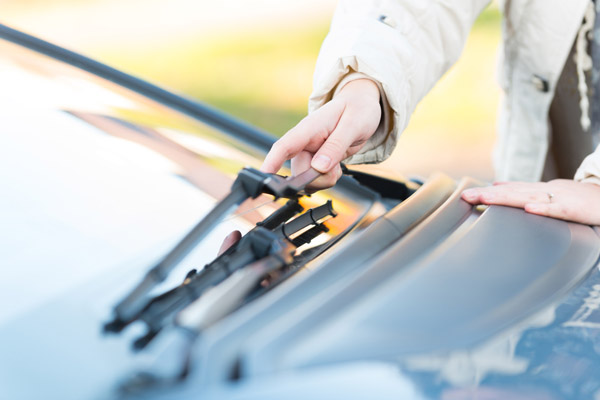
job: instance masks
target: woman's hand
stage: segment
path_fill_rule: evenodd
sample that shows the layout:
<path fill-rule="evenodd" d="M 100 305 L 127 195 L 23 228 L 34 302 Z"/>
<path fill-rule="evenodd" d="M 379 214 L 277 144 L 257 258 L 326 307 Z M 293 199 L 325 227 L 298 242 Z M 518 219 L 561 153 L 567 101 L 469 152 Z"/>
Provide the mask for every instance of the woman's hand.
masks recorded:
<path fill-rule="evenodd" d="M 583 183 L 570 180 L 551 180 L 547 183 L 499 182 L 490 187 L 466 189 L 462 194 L 463 199 L 472 204 L 502 205 L 521 208 L 530 213 L 591 225 L 600 225 L 600 186 L 592 183 Z"/>
<path fill-rule="evenodd" d="M 380 94 L 377 85 L 369 79 L 357 79 L 346 84 L 334 98 L 322 107 L 306 117 L 273 145 L 264 162 L 261 170 L 270 173 L 276 173 L 287 159 L 291 159 L 292 173 L 295 175 L 306 170 L 311 166 L 323 174 L 310 185 L 309 189 L 318 190 L 333 186 L 342 174 L 340 161 L 358 152 L 365 143 L 375 132 L 381 119 Z"/>

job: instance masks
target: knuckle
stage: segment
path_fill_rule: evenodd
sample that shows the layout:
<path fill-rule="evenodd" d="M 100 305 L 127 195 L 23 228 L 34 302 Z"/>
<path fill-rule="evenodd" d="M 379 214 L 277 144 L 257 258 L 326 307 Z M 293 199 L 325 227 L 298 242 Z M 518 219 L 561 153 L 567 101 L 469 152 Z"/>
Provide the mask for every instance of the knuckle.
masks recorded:
<path fill-rule="evenodd" d="M 570 209 L 566 206 L 562 205 L 559 208 L 559 215 L 564 218 L 569 219 L 567 218 L 572 218 L 572 213 Z"/>
<path fill-rule="evenodd" d="M 337 155 L 335 156 L 344 154 L 347 149 L 338 139 L 334 138 L 331 138 L 325 142 L 323 146 L 323 151 L 328 151 L 326 152 L 331 153 Z"/>
<path fill-rule="evenodd" d="M 560 209 L 559 209 L 561 214 L 564 218 L 571 219 L 575 219 L 579 216 L 579 212 L 575 209 L 566 205 L 561 205 Z"/>
<path fill-rule="evenodd" d="M 526 196 L 526 202 L 529 203 L 543 203 L 544 201 L 548 202 L 548 195 L 546 194 L 540 194 L 536 193 L 534 194 L 530 194 Z"/>
<path fill-rule="evenodd" d="M 328 127 L 321 125 L 317 126 L 316 126 L 312 129 L 313 133 L 311 137 L 310 141 L 314 143 L 322 143 L 326 141 L 329 136 L 329 131 Z"/>

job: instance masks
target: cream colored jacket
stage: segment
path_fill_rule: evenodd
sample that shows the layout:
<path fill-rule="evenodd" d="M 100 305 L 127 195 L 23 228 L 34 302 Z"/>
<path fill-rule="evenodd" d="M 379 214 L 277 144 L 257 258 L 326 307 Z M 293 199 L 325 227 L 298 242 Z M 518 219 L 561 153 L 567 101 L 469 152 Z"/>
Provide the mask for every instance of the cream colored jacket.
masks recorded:
<path fill-rule="evenodd" d="M 459 57 L 475 19 L 491 1 L 484 0 L 340 0 L 332 22 L 331 29 L 321 48 L 314 76 L 314 89 L 309 102 L 309 111 L 315 110 L 330 100 L 340 82 L 354 72 L 365 74 L 379 84 L 384 100 L 384 113 L 389 119 L 388 129 L 379 129 L 361 151 L 347 161 L 351 163 L 381 162 L 390 155 L 395 146 L 398 134 L 404 130 L 416 105 Z M 502 64 L 499 79 L 504 95 L 501 103 L 498 126 L 498 142 L 494 157 L 497 179 L 506 180 L 537 181 L 542 176 L 549 139 L 549 109 L 558 79 L 582 23 L 584 14 L 590 0 L 505 0 L 500 5 L 504 15 L 503 29 Z M 583 162 L 575 177 L 600 182 L 600 148 Z"/>

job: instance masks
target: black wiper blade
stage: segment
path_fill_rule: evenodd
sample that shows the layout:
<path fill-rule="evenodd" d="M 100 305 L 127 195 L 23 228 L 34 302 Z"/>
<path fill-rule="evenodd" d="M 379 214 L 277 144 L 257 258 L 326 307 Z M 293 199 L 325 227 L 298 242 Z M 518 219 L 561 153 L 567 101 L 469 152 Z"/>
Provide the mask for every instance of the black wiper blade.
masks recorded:
<path fill-rule="evenodd" d="M 201 242 L 204 238 L 224 217 L 248 198 L 255 198 L 262 194 L 270 194 L 278 198 L 296 198 L 303 195 L 306 186 L 321 174 L 312 168 L 294 177 L 282 177 L 278 175 L 264 173 L 253 168 L 244 168 L 239 173 L 232 186 L 230 193 L 221 201 L 154 267 L 149 270 L 141 282 L 120 302 L 114 307 L 114 320 L 104 325 L 105 332 L 120 332 L 148 304 L 148 294 L 156 285 L 165 280 L 172 269 L 194 248 Z"/>
<path fill-rule="evenodd" d="M 203 292 L 221 282 L 234 272 L 257 260 L 279 251 L 282 245 L 278 235 L 264 228 L 258 228 L 245 235 L 236 246 L 236 251 L 224 253 L 199 272 L 190 278 L 188 283 L 180 286 L 165 296 L 161 295 L 152 300 L 135 318 L 145 322 L 150 332 L 159 330 L 165 325 L 171 322 L 176 313 L 201 296 Z"/>
<path fill-rule="evenodd" d="M 217 285 L 212 286 L 200 296 L 186 304 L 176 302 L 183 300 L 190 301 L 189 297 L 180 295 L 185 286 L 192 284 L 208 266 L 197 274 L 195 270 L 189 272 L 182 285 L 156 298 L 156 303 L 167 299 L 170 304 L 178 304 L 172 309 L 164 308 L 168 313 L 154 316 L 159 318 L 153 323 L 147 323 L 148 332 L 134 342 L 134 349 L 142 349 L 162 330 L 159 322 L 164 323 L 166 319 L 170 319 L 174 329 L 169 330 L 169 340 L 178 344 L 182 356 L 180 367 L 176 369 L 172 375 L 156 375 L 149 372 L 141 372 L 122 384 L 121 391 L 139 393 L 167 385 L 177 384 L 187 377 L 192 366 L 192 348 L 199 335 L 206 329 L 230 314 L 243 304 L 256 297 L 255 293 L 262 285 L 262 280 L 275 274 L 287 274 L 288 270 L 306 251 L 299 256 L 294 256 L 295 248 L 302 244 L 308 243 L 322 232 L 329 231 L 322 223 L 326 218 L 337 216 L 329 200 L 326 204 L 310 210 L 287 223 L 288 227 L 285 231 L 295 238 L 291 239 L 283 234 L 283 226 L 276 227 L 271 233 L 277 236 L 271 253 L 235 271 L 231 271 L 228 264 L 224 265 L 231 274 Z M 235 245 L 219 256 L 213 263 L 219 259 L 232 256 L 244 238 L 256 230 L 266 230 L 259 226 L 250 232 Z M 275 219 L 287 222 L 289 215 L 289 210 L 280 213 Z M 289 209 L 298 209 L 292 203 L 288 202 Z M 178 297 L 171 303 L 171 296 Z M 146 316 L 142 320 L 146 321 Z"/>
<path fill-rule="evenodd" d="M 236 272 L 229 277 L 221 284 L 211 289 L 178 314 L 174 328 L 170 332 L 170 342 L 176 344 L 170 346 L 180 352 L 180 362 L 171 375 L 157 375 L 147 371 L 137 373 L 120 385 L 119 391 L 124 394 L 135 394 L 139 395 L 158 388 L 171 386 L 182 381 L 188 376 L 192 366 L 192 349 L 198 337 L 203 330 L 225 317 L 238 307 L 265 275 L 285 267 L 293 262 L 292 253 L 293 249 L 289 243 L 277 252 L 259 260 Z M 136 348 L 142 348 L 154 338 L 158 332 L 151 332 L 137 340 L 135 344 Z"/>
<path fill-rule="evenodd" d="M 219 285 L 212 288 L 180 312 L 176 318 L 176 326 L 185 328 L 198 334 L 233 311 L 242 303 L 244 299 L 261 281 L 267 275 L 293 263 L 292 251 L 293 247 L 282 247 L 282 251 L 272 254 L 253 263 L 235 272 Z"/>
<path fill-rule="evenodd" d="M 134 349 L 144 348 L 164 326 L 172 323 L 177 313 L 195 301 L 207 290 L 219 284 L 235 272 L 256 261 L 274 254 L 283 254 L 285 249 L 298 247 L 309 242 L 321 233 L 326 232 L 327 228 L 320 222 L 325 219 L 336 215 L 330 200 L 324 205 L 310 210 L 273 231 L 259 226 L 248 233 L 237 243 L 206 266 L 199 272 L 194 275 L 189 275 L 184 284 L 170 291 L 151 300 L 145 308 L 133 318 L 143 321 L 147 326 L 149 332 L 134 343 Z"/>

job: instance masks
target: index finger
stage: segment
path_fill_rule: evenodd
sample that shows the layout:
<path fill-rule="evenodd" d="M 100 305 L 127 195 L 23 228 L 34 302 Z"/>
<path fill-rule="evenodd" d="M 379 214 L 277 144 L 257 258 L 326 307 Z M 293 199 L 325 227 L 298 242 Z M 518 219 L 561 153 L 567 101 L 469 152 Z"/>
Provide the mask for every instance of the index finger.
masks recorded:
<path fill-rule="evenodd" d="M 318 110 L 306 117 L 290 130 L 285 135 L 275 142 L 266 157 L 261 168 L 262 172 L 275 173 L 280 169 L 284 162 L 294 157 L 303 150 L 307 150 L 315 153 L 335 128 L 340 117 L 340 111 L 331 103 L 329 103 Z"/>
<path fill-rule="evenodd" d="M 264 172 L 271 173 L 276 173 L 282 166 L 285 161 L 292 158 L 303 150 L 311 139 L 306 136 L 291 135 L 292 130 L 274 143 L 264 160 L 260 169 Z"/>

